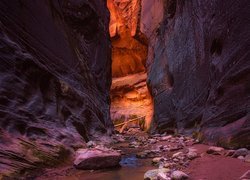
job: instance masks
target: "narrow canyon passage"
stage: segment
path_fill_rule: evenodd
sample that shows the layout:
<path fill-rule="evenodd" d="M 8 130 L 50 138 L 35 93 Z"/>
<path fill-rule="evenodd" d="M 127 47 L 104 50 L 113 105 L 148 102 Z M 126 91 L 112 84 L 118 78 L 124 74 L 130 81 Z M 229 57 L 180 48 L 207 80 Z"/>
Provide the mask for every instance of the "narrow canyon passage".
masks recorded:
<path fill-rule="evenodd" d="M 0 0 L 0 180 L 167 180 L 250 180 L 250 25 L 250 0 L 29 0 Z"/>
<path fill-rule="evenodd" d="M 111 97 L 111 118 L 117 128 L 124 130 L 125 126 L 119 128 L 119 124 L 136 119 L 141 122 L 141 129 L 148 130 L 152 119 L 153 109 L 152 99 L 146 83 L 147 77 L 146 63 L 148 51 L 148 39 L 140 30 L 140 19 L 139 15 L 141 12 L 140 1 L 130 1 L 124 2 L 108 0 L 107 4 L 110 12 L 110 19 L 109 30 L 112 46 L 112 83 L 110 95 Z"/>

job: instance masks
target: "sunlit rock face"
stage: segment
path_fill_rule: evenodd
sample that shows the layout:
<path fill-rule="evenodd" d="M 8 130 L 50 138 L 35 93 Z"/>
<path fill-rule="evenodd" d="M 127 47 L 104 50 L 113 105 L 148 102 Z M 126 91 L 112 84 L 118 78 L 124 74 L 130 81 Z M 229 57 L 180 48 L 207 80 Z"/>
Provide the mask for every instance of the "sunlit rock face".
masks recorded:
<path fill-rule="evenodd" d="M 2 174 L 11 174 L 17 171 L 26 174 L 26 170 L 45 167 L 53 167 L 61 162 L 75 149 L 84 145 L 84 141 L 97 138 L 101 140 L 112 132 L 112 124 L 109 111 L 109 90 L 111 83 L 111 51 L 108 31 L 109 23 L 109 13 L 103 0 L 89 1 L 85 0 L 77 1 L 69 0 L 53 1 L 38 1 L 1 0 L 0 5 L 0 116 L 0 180 Z"/>
<path fill-rule="evenodd" d="M 180 132 L 192 134 L 209 143 L 213 143 L 229 147 L 249 146 L 250 138 L 250 119 L 249 115 L 250 109 L 250 48 L 250 18 L 250 2 L 247 0 L 238 1 L 230 0 L 218 0 L 214 1 L 206 0 L 201 1 L 197 0 L 182 1 L 170 0 L 158 1 L 154 6 L 148 5 L 156 1 L 143 1 L 142 11 L 149 12 L 142 14 L 142 19 L 141 23 L 146 24 L 146 28 L 142 31 L 149 37 L 148 75 L 148 82 L 154 101 L 154 120 L 153 131 L 164 132 Z M 159 7 L 160 5 L 165 8 L 156 8 L 160 11 L 156 17 L 151 22 L 150 17 L 154 17 L 155 11 L 153 7 Z M 161 19 L 160 24 L 154 23 Z"/>
<path fill-rule="evenodd" d="M 115 123 L 118 122 L 137 117 L 145 116 L 147 129 L 149 127 L 152 116 L 152 104 L 151 97 L 148 91 L 146 83 L 146 64 L 148 44 L 147 38 L 140 30 L 141 23 L 140 22 L 140 16 L 142 8 L 141 5 L 141 0 L 108 0 L 107 4 L 110 11 L 110 20 L 109 29 L 112 45 L 112 74 L 113 80 L 111 88 L 111 116 Z"/>
<path fill-rule="evenodd" d="M 113 78 L 112 82 L 111 93 L 111 116 L 115 124 L 123 121 L 127 119 L 133 119 L 137 118 L 144 117 L 145 121 L 145 127 L 144 125 L 145 130 L 149 128 L 151 123 L 153 106 L 150 93 L 149 92 L 146 83 L 147 76 L 146 73 L 138 73 L 119 78 Z"/>
<path fill-rule="evenodd" d="M 112 77 L 119 77 L 127 75 L 145 71 L 145 65 L 147 57 L 147 40 L 144 34 L 141 33 L 139 28 L 140 26 L 140 19 L 141 5 L 140 0 L 108 0 L 107 4 L 110 11 L 110 23 L 109 28 L 112 44 Z"/>

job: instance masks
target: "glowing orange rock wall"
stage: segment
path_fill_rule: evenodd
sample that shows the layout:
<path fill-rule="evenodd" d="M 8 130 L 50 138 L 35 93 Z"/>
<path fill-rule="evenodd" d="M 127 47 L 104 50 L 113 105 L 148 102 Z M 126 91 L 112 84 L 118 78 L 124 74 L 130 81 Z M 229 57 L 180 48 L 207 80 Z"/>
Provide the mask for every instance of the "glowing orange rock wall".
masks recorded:
<path fill-rule="evenodd" d="M 142 34 L 139 29 L 140 25 L 139 19 L 141 10 L 141 0 L 108 0 L 108 7 L 110 11 L 110 24 L 109 28 L 112 44 L 112 73 L 113 77 L 117 77 L 126 76 L 126 75 L 145 71 L 145 65 L 147 57 L 147 41 L 145 35 Z"/>
<path fill-rule="evenodd" d="M 146 36 L 140 31 L 141 21 L 140 23 L 142 9 L 141 4 L 142 4 L 141 0 L 107 0 L 108 6 L 110 13 L 110 22 L 109 29 L 112 45 L 112 75 L 113 77 L 111 91 L 111 117 L 114 122 L 127 119 L 134 117 L 145 116 L 146 122 L 144 127 L 148 128 L 152 118 L 152 100 L 146 84 L 147 75 L 145 66 L 147 57 L 148 43 Z"/>

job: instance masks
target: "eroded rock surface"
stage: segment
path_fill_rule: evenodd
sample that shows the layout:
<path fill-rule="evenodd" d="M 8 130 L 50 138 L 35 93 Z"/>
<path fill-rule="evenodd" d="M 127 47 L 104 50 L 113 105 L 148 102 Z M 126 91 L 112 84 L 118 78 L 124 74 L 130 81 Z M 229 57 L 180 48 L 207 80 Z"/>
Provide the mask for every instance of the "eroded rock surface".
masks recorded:
<path fill-rule="evenodd" d="M 111 117 L 115 122 L 121 122 L 138 117 L 145 117 L 145 129 L 149 128 L 152 117 L 152 106 L 153 106 L 150 94 L 147 87 L 146 81 L 147 77 L 146 70 L 146 64 L 148 45 L 147 37 L 142 32 L 140 28 L 141 26 L 140 15 L 142 12 L 141 0 L 108 0 L 107 3 L 111 15 L 110 20 L 109 29 L 112 45 L 112 76 L 113 78 L 111 90 Z"/>
<path fill-rule="evenodd" d="M 145 65 L 147 57 L 147 39 L 145 35 L 140 32 L 140 27 L 141 0 L 108 0 L 107 3 L 111 15 L 109 28 L 112 44 L 112 73 L 113 77 L 118 77 L 125 76 L 129 74 L 132 74 L 145 71 Z"/>
<path fill-rule="evenodd" d="M 84 146 L 84 141 L 97 138 L 111 133 L 112 129 L 109 112 L 109 90 L 111 82 L 111 52 L 108 32 L 109 14 L 105 2 L 100 0 L 94 1 L 75 1 L 71 0 L 49 1 L 23 1 L 15 0 L 11 1 L 3 0 L 0 4 L 0 110 L 0 174 L 11 174 L 15 171 L 25 174 L 25 170 L 57 165 L 66 156 L 64 152 Z"/>
<path fill-rule="evenodd" d="M 97 169 L 110 168 L 119 166 L 119 163 L 121 159 L 121 154 L 118 152 L 111 149 L 105 148 L 95 148 L 91 149 L 81 149 L 77 150 L 76 155 L 76 157 L 74 163 L 75 167 L 79 169 L 90 170 Z"/>
<path fill-rule="evenodd" d="M 150 125 L 152 117 L 152 110 L 153 106 L 150 93 L 149 92 L 146 84 L 146 80 L 147 76 L 146 73 L 135 73 L 137 74 L 130 75 L 123 77 L 117 78 L 113 78 L 112 82 L 111 91 L 111 116 L 115 124 L 121 122 L 131 119 L 143 117 L 145 121 L 144 124 L 145 129 L 148 129 Z"/>
<path fill-rule="evenodd" d="M 250 75 L 250 65 L 249 61 L 250 55 L 249 44 L 250 32 L 249 9 L 250 5 L 249 1 L 217 0 L 212 2 L 208 0 L 203 1 L 193 0 L 189 1 L 163 0 L 156 3 L 145 1 L 142 4 L 142 11 L 141 24 L 144 24 L 142 31 L 149 37 L 148 70 L 148 84 L 154 100 L 154 122 L 153 131 L 174 133 L 175 132 L 192 134 L 205 142 L 228 147 L 234 147 L 249 146 L 250 138 L 250 119 L 249 115 L 250 109 L 249 89 Z"/>

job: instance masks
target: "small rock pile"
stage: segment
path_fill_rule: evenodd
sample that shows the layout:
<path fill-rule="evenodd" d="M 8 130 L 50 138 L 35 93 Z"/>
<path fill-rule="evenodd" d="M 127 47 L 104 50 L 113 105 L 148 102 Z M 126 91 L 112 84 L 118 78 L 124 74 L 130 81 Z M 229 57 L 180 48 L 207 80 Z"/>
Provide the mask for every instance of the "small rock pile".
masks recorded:
<path fill-rule="evenodd" d="M 171 143 L 167 145 L 159 145 L 154 149 L 150 150 L 146 150 L 142 152 L 137 154 L 137 157 L 142 158 L 148 158 L 154 156 L 152 160 L 152 164 L 159 167 L 156 169 L 145 172 L 144 179 L 151 180 L 168 180 L 175 179 L 177 180 L 188 179 L 188 175 L 180 170 L 183 168 L 188 166 L 191 160 L 200 157 L 196 149 L 187 147 L 191 145 L 198 142 L 195 139 L 188 137 L 179 136 L 175 137 L 171 135 L 155 135 L 149 139 L 148 138 L 148 143 L 153 144 L 164 141 Z M 161 154 L 166 154 L 162 157 Z"/>
<path fill-rule="evenodd" d="M 208 154 L 217 155 L 223 155 L 234 158 L 237 158 L 245 162 L 250 163 L 250 152 L 249 150 L 245 148 L 241 148 L 236 150 L 225 150 L 225 149 L 221 147 L 217 147 L 214 146 L 210 147 L 209 148 L 207 151 Z"/>

